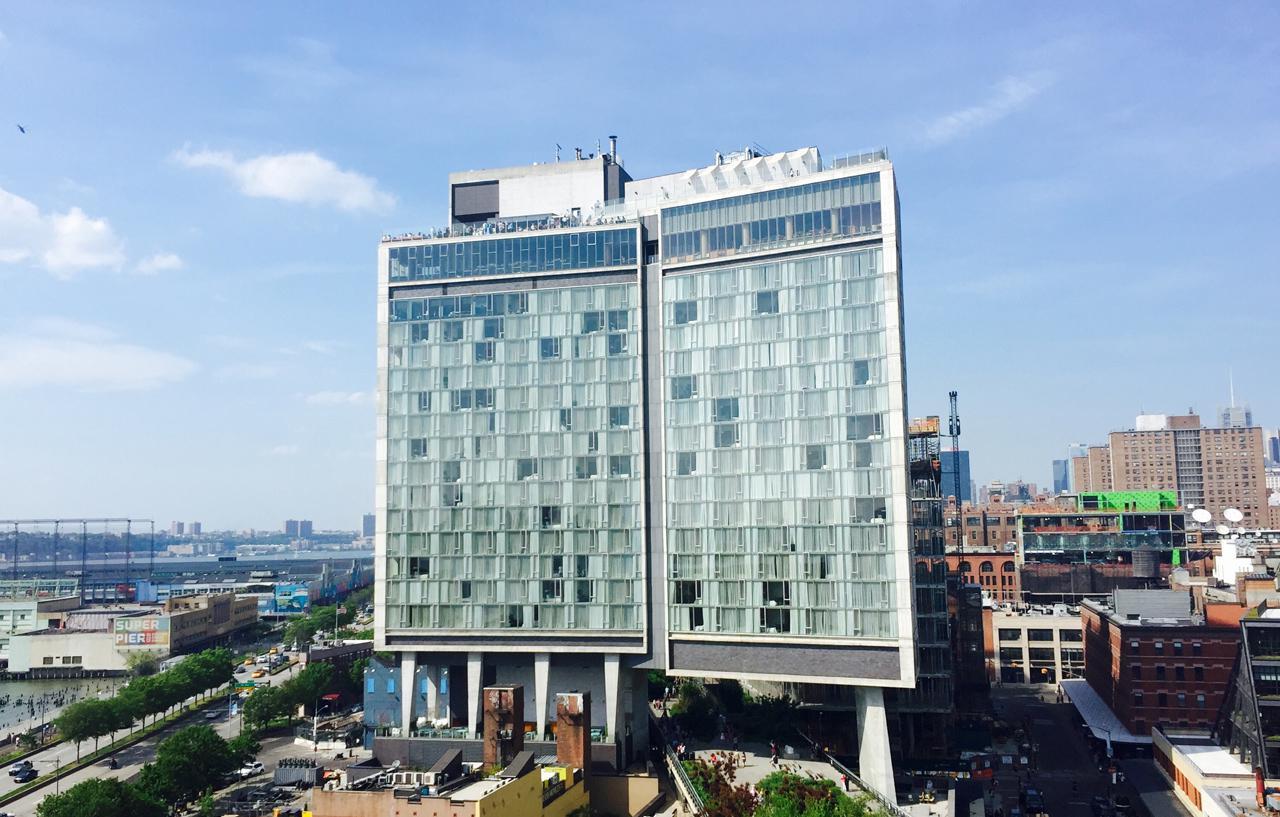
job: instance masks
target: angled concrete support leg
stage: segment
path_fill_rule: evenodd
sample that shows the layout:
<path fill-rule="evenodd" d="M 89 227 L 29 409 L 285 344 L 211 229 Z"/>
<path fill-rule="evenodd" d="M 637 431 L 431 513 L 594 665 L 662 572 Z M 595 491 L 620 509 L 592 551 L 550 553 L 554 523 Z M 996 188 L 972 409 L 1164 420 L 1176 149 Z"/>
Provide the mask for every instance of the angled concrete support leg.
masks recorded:
<path fill-rule="evenodd" d="M 883 690 L 875 687 L 858 687 L 856 694 L 857 713 L 859 733 L 859 775 L 865 783 L 892 803 L 897 803 L 894 782 Z"/>
<path fill-rule="evenodd" d="M 426 678 L 427 683 L 426 700 L 426 716 L 429 722 L 433 722 L 439 718 L 439 701 L 440 667 L 436 665 L 427 667 Z"/>
<path fill-rule="evenodd" d="M 620 654 L 605 654 L 604 659 L 604 675 L 607 741 L 613 742 L 617 740 L 618 714 L 620 703 L 619 674 L 620 666 Z"/>
<path fill-rule="evenodd" d="M 480 717 L 483 662 L 483 654 L 478 652 L 468 653 L 467 676 L 468 708 L 467 712 L 468 722 L 468 734 L 473 738 L 480 738 Z"/>
<path fill-rule="evenodd" d="M 403 736 L 408 737 L 413 727 L 414 678 L 416 668 L 416 653 L 412 652 L 401 653 L 401 668 L 399 690 L 401 709 L 401 726 Z"/>
<path fill-rule="evenodd" d="M 548 697 L 549 669 L 550 653 L 537 653 L 534 657 L 534 676 L 535 680 L 534 699 L 534 704 L 536 708 L 536 740 L 543 740 L 546 733 L 546 725 L 548 709 Z"/>

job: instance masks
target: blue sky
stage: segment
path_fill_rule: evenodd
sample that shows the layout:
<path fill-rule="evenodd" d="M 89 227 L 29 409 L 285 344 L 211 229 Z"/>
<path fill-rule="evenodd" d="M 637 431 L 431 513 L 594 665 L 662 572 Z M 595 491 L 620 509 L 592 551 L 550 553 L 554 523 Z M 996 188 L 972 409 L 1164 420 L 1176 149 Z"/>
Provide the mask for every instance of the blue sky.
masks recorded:
<path fill-rule="evenodd" d="M 442 223 L 448 171 L 551 160 L 555 144 L 588 148 L 616 132 L 628 171 L 639 177 L 710 163 L 713 152 L 754 142 L 776 151 L 815 143 L 828 155 L 887 145 L 900 175 L 911 413 L 945 413 L 947 389 L 958 389 L 975 479 L 1049 480 L 1051 463 L 1073 441 L 1096 441 L 1144 411 L 1213 410 L 1226 399 L 1228 366 L 1260 423 L 1278 425 L 1275 369 L 1280 152 L 1280 9 L 1273 4 L 1152 4 L 810 3 L 795 7 L 737 2 L 721 4 L 378 4 L 11 4 L 0 12 L 0 517 L 115 514 L 204 521 L 207 527 L 277 527 L 285 517 L 311 517 L 319 527 L 353 528 L 372 505 L 375 253 L 379 234 Z"/>

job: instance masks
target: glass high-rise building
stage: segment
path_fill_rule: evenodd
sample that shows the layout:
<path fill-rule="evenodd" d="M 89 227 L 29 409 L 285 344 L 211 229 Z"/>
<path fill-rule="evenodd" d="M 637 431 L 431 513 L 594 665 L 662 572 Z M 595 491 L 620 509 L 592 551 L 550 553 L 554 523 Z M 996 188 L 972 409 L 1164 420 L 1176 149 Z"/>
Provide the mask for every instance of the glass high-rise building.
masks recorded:
<path fill-rule="evenodd" d="M 599 742 L 614 745 L 619 766 L 641 755 L 647 723 L 644 671 L 768 684 L 842 685 L 856 688 L 862 773 L 874 787 L 893 792 L 882 690 L 915 685 L 898 209 L 893 169 L 884 151 L 824 163 L 815 147 L 769 155 L 747 150 L 683 172 L 633 180 L 612 152 L 569 161 L 450 175 L 448 228 L 384 239 L 379 249 L 379 411 L 375 605 L 377 648 L 400 654 L 402 715 L 386 734 L 434 734 L 427 725 L 446 719 L 479 730 L 480 689 L 492 683 L 523 683 L 536 739 L 545 736 L 556 691 L 591 690 Z"/>

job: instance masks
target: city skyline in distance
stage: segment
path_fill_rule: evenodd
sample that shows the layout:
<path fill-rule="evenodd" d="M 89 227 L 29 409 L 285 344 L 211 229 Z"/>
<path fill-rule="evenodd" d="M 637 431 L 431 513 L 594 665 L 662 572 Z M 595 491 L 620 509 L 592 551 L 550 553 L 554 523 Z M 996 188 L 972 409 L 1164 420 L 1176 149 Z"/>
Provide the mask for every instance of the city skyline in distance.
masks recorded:
<path fill-rule="evenodd" d="M 833 4 L 816 12 L 822 28 L 783 19 L 768 31 L 722 31 L 727 5 L 655 20 L 623 8 L 606 16 L 542 10 L 534 17 L 397 8 L 375 18 L 309 17 L 303 30 L 286 10 L 242 8 L 230 23 L 212 10 L 79 9 L 74 15 L 18 7 L 0 23 L 0 68 L 13 78 L 3 106 L 27 131 L 0 134 L 0 286 L 0 392 L 3 516 L 133 515 L 203 521 L 206 529 L 274 528 L 286 514 L 306 512 L 320 529 L 347 529 L 372 505 L 374 297 L 368 243 L 381 234 L 444 223 L 441 179 L 453 168 L 554 160 L 555 143 L 591 151 L 612 132 L 633 177 L 707 164 L 713 154 L 757 141 L 774 152 L 816 143 L 833 152 L 887 145 L 902 182 L 909 415 L 945 414 L 947 389 L 958 389 L 976 483 L 1019 478 L 1044 485 L 1069 440 L 1099 441 L 1141 410 L 1216 416 L 1233 366 L 1236 393 L 1265 428 L 1278 424 L 1265 347 L 1239 327 L 1266 326 L 1279 286 L 1263 272 L 1279 241 L 1268 227 L 1276 169 L 1274 113 L 1247 101 L 1274 94 L 1265 31 L 1275 30 L 1275 9 L 1245 6 L 1208 19 L 1170 13 L 1154 28 L 1146 14 L 936 7 L 924 22 L 892 9 L 854 11 Z M 643 31 L 628 48 L 663 51 L 665 70 L 717 87 L 672 135 L 663 84 L 634 85 L 614 71 L 582 69 L 611 63 L 608 31 Z M 378 45 L 388 17 L 452 32 L 428 57 L 388 53 Z M 757 68 L 779 37 L 804 37 L 811 61 L 769 60 L 766 81 Z M 842 48 L 858 31 L 909 29 L 912 37 Z M 432 128 L 434 116 L 475 123 L 520 120 L 519 136 L 504 127 Z M 554 77 L 512 97 L 514 65 L 531 66 L 519 75 Z M 859 106 L 814 105 L 854 86 Z M 1194 332 L 1181 329 L 1188 293 L 1198 293 Z M 400 111 L 403 128 L 369 128 L 386 111 Z M 1182 376 L 1155 378 L 1141 373 L 1156 362 Z M 967 44 L 980 37 L 992 46 L 977 55 Z M 1232 289 L 1213 287 L 1230 270 Z M 515 37 L 532 24 L 542 36 Z"/>

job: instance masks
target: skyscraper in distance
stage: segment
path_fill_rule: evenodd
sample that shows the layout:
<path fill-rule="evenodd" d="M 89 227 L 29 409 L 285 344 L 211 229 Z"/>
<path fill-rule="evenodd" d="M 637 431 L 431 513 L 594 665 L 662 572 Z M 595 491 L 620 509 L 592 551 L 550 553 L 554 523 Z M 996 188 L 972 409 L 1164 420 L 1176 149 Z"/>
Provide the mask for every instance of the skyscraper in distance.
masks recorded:
<path fill-rule="evenodd" d="M 1053 460 L 1053 493 L 1058 494 L 1068 491 L 1070 488 L 1070 462 L 1066 459 Z"/>
<path fill-rule="evenodd" d="M 482 683 L 522 683 L 542 736 L 556 689 L 591 689 L 599 723 L 625 766 L 646 743 L 645 670 L 788 687 L 838 685 L 855 691 L 862 776 L 887 795 L 893 793 L 883 689 L 915 684 L 898 219 L 893 167 L 883 151 L 824 163 L 815 147 L 768 155 L 749 149 L 694 169 L 634 181 L 611 152 L 568 162 L 451 174 L 449 228 L 384 240 L 379 250 L 379 424 L 375 600 L 377 649 L 399 653 L 404 689 L 427 689 L 423 701 L 404 695 L 402 726 L 437 715 L 440 669 L 467 690 L 466 721 L 478 730 Z"/>
<path fill-rule="evenodd" d="M 364 514 L 362 518 L 362 536 L 365 538 L 372 538 L 376 530 L 376 515 L 371 513 L 369 514 Z"/>
<path fill-rule="evenodd" d="M 940 452 L 942 481 L 942 492 L 944 497 L 954 496 L 962 503 L 973 503 L 972 480 L 970 469 L 969 451 L 965 450 L 954 452 L 945 448 Z M 957 475 L 957 461 L 959 465 Z"/>

